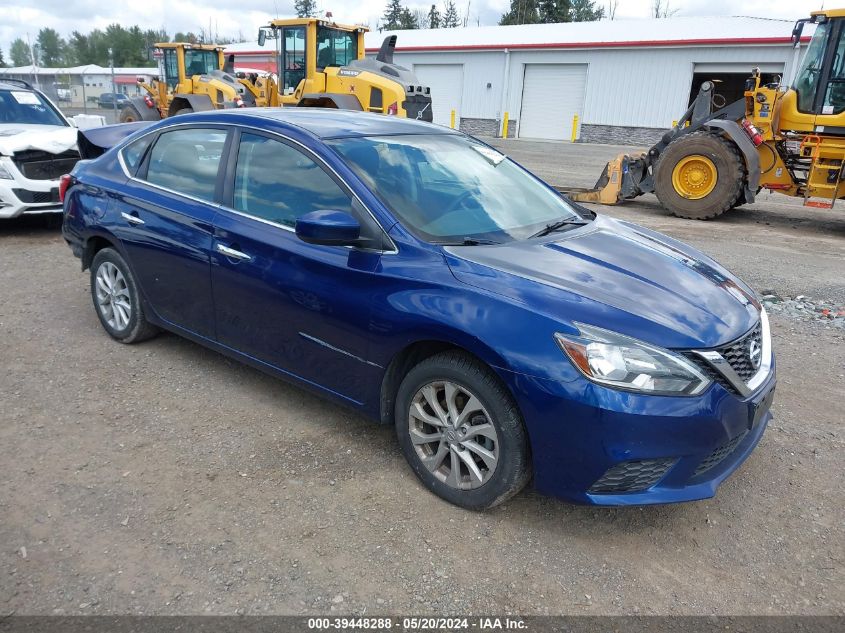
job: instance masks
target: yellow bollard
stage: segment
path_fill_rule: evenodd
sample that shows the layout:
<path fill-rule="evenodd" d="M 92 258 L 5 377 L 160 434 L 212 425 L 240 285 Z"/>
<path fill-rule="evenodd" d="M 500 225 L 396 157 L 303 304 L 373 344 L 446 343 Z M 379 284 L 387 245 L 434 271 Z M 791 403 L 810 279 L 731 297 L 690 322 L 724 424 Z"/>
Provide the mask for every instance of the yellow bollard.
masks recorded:
<path fill-rule="evenodd" d="M 678 123 L 678 121 L 677 120 L 673 120 L 672 123 L 672 128 L 673 128 L 677 127 Z"/>
<path fill-rule="evenodd" d="M 579 117 L 576 113 L 573 117 L 572 127 L 571 142 L 575 142 L 578 137 L 578 129 Z"/>
<path fill-rule="evenodd" d="M 508 135 L 509 116 L 508 111 L 504 112 L 502 127 L 502 138 L 507 139 Z"/>
<path fill-rule="evenodd" d="M 455 129 L 456 116 L 456 112 L 453 108 L 451 111 L 450 118 L 450 128 Z"/>

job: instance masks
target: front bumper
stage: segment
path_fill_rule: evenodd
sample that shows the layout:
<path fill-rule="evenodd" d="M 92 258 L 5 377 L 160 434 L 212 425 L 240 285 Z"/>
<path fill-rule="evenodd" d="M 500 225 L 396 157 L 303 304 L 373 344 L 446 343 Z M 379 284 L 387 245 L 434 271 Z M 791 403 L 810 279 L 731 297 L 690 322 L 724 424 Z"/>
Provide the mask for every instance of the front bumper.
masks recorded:
<path fill-rule="evenodd" d="M 767 380 L 748 398 L 742 399 L 715 383 L 702 395 L 695 397 L 652 396 L 608 389 L 581 378 L 565 383 L 513 374 L 506 377 L 523 413 L 531 443 L 536 489 L 540 492 L 580 503 L 596 505 L 636 505 L 682 502 L 712 497 L 721 483 L 745 461 L 759 441 L 771 417 L 769 410 L 776 381 L 773 365 Z"/>
<path fill-rule="evenodd" d="M 62 205 L 58 197 L 59 180 L 30 180 L 15 173 L 15 180 L 0 179 L 0 219 L 10 219 L 26 214 L 62 213 Z"/>

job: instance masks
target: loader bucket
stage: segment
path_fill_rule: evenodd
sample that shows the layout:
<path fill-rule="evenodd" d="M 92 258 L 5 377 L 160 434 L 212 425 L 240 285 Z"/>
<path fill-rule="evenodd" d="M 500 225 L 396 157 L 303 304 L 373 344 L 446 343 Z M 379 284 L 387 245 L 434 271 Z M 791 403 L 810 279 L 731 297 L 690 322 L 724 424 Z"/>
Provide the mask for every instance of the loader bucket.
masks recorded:
<path fill-rule="evenodd" d="M 632 157 L 626 154 L 620 154 L 606 165 L 595 185 L 592 189 L 564 187 L 556 187 L 558 191 L 564 194 L 572 200 L 578 202 L 589 202 L 607 205 L 615 205 L 620 203 L 624 200 L 636 197 L 645 192 L 639 186 L 647 172 L 647 154 Z"/>

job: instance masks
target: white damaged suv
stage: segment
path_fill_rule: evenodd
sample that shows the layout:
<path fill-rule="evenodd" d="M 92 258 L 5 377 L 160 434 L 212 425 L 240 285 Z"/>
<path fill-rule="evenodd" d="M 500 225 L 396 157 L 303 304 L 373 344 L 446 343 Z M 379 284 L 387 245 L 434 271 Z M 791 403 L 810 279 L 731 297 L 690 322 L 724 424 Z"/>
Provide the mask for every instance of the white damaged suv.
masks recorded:
<path fill-rule="evenodd" d="M 70 172 L 80 157 L 76 147 L 77 131 L 73 125 L 46 96 L 23 81 L 0 78 L 0 219 L 14 218 L 24 214 L 61 214 L 62 208 L 58 192 L 60 176 Z"/>

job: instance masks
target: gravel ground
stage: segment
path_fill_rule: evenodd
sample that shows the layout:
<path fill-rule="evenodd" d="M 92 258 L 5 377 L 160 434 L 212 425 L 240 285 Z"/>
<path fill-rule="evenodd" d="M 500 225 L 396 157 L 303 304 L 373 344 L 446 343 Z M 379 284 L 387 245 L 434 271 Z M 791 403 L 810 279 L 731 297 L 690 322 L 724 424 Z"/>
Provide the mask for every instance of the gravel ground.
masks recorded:
<path fill-rule="evenodd" d="M 0 518 L 0 614 L 265 614 L 359 613 L 682 614 L 845 614 L 845 475 L 843 469 L 845 402 L 845 332 L 823 320 L 771 311 L 780 376 L 773 421 L 757 450 L 710 501 L 662 507 L 603 509 L 575 506 L 528 491 L 488 514 L 467 513 L 425 493 L 402 459 L 390 430 L 175 336 L 165 335 L 135 347 L 112 343 L 98 324 L 88 294 L 87 279 L 57 233 L 31 220 L 0 225 Z M 845 306 L 845 214 L 806 208 L 776 196 L 763 196 L 759 203 L 707 224 L 668 217 L 652 197 L 601 211 L 664 231 L 714 255 L 761 291 L 832 306 Z M 558 183 L 588 186 L 616 147 L 507 142 L 505 150 Z"/>

